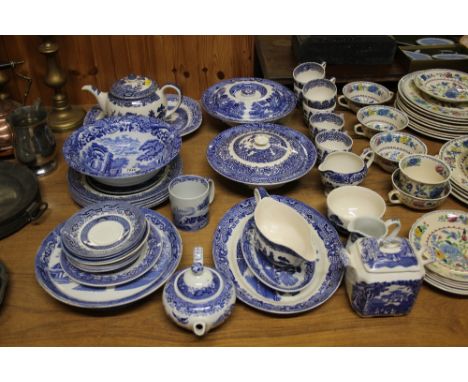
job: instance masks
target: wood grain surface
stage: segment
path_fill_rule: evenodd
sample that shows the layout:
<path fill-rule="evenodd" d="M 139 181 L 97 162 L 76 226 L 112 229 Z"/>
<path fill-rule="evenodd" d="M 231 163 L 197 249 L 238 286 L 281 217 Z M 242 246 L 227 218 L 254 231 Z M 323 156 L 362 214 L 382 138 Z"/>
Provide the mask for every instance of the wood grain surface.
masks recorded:
<path fill-rule="evenodd" d="M 164 314 L 161 289 L 141 301 L 127 307 L 103 312 L 71 308 L 53 299 L 36 282 L 34 272 L 34 259 L 40 243 L 53 228 L 79 210 L 67 191 L 66 174 L 68 168 L 59 152 L 57 171 L 39 180 L 44 200 L 49 203 L 49 209 L 37 224 L 31 224 L 11 236 L 0 241 L 0 257 L 10 272 L 10 281 L 5 300 L 0 310 L 0 345 L 5 346 L 255 346 L 397 346 L 468 346 L 468 299 L 448 294 L 424 284 L 412 312 L 408 316 L 391 318 L 360 318 L 351 310 L 343 283 L 331 298 L 321 306 L 309 312 L 290 317 L 280 317 L 255 310 L 238 301 L 230 319 L 203 338 L 197 338 L 189 332 L 179 328 Z M 198 232 L 181 232 L 184 248 L 180 269 L 190 265 L 193 246 L 200 245 L 204 246 L 207 264 L 212 264 L 211 245 L 213 234 L 220 219 L 233 205 L 252 195 L 252 191 L 219 176 L 210 168 L 205 157 L 205 151 L 210 140 L 227 127 L 205 115 L 203 125 L 196 133 L 184 138 L 182 152 L 185 173 L 212 177 L 216 185 L 216 198 L 212 205 L 209 225 Z M 274 191 L 300 200 L 326 214 L 326 205 L 318 172 L 316 168 L 299 180 Z M 390 176 L 374 164 L 362 185 L 377 191 L 385 199 L 391 188 Z M 389 206 L 384 218 L 400 218 L 402 222 L 401 235 L 407 235 L 412 224 L 422 213 L 399 206 Z M 307 134 L 300 111 L 296 110 L 293 114 L 283 120 L 284 124 Z M 450 197 L 442 208 L 466 210 L 465 206 Z M 437 154 L 442 143 L 423 138 L 431 154 Z M 353 152 L 360 153 L 368 144 L 368 139 L 354 139 Z M 346 129 L 350 132 L 357 118 L 346 111 Z M 155 210 L 171 219 L 170 206 L 167 202 Z M 56 135 L 60 146 L 66 135 Z"/>
<path fill-rule="evenodd" d="M 204 89 L 225 78 L 244 76 L 251 76 L 253 72 L 253 36 L 57 36 L 55 39 L 59 46 L 58 61 L 68 78 L 65 88 L 71 104 L 87 104 L 95 101 L 91 94 L 81 91 L 82 85 L 89 84 L 97 86 L 100 90 L 107 91 L 116 80 L 131 73 L 144 74 L 157 81 L 160 86 L 168 82 L 177 83 L 181 88 L 184 95 L 199 98 Z M 24 59 L 24 64 L 18 67 L 19 71 L 31 76 L 33 81 L 29 98 L 29 104 L 39 96 L 46 105 L 50 104 L 53 91 L 44 84 L 44 77 L 46 73 L 46 59 L 37 49 L 42 40 L 37 36 L 0 36 L 0 62 Z M 7 87 L 14 98 L 21 101 L 25 82 L 12 78 Z"/>

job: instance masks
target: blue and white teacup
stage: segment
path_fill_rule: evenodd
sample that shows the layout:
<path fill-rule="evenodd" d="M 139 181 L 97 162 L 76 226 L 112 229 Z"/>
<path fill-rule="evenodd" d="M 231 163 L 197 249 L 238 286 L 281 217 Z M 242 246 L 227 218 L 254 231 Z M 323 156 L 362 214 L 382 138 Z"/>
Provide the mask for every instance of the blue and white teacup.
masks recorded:
<path fill-rule="evenodd" d="M 337 88 L 335 84 L 335 78 L 329 79 L 317 79 L 307 82 L 304 86 L 302 90 L 303 96 L 303 106 L 305 105 L 309 107 L 309 108 L 322 110 L 326 109 L 335 108 L 336 106 Z"/>
<path fill-rule="evenodd" d="M 319 113 L 312 114 L 309 118 L 307 122 L 309 129 L 310 134 L 313 139 L 318 134 L 323 131 L 342 131 L 344 128 L 345 120 L 343 114 L 337 114 L 333 112 L 325 112 Z"/>
<path fill-rule="evenodd" d="M 313 62 L 307 62 L 299 64 L 293 71 L 294 87 L 294 92 L 298 100 L 298 101 L 302 101 L 302 89 L 306 83 L 312 80 L 317 79 L 321 79 L 325 77 L 326 62 L 319 63 Z"/>
<path fill-rule="evenodd" d="M 319 161 L 323 161 L 330 153 L 338 151 L 345 151 L 350 152 L 353 145 L 353 141 L 351 137 L 346 133 L 339 131 L 333 130 L 328 131 L 323 131 L 318 134 L 315 138 L 315 144 L 317 151 Z"/>
<path fill-rule="evenodd" d="M 180 175 L 172 180 L 168 186 L 171 208 L 175 225 L 179 228 L 188 231 L 196 231 L 206 226 L 208 222 L 209 205 L 213 202 L 215 194 L 215 187 L 212 179 L 194 175 Z"/>
<path fill-rule="evenodd" d="M 305 124 L 308 125 L 309 123 L 309 119 L 316 115 L 323 114 L 329 114 L 334 112 L 335 108 L 336 105 L 330 108 L 326 109 L 317 109 L 311 108 L 305 104 L 303 104 L 303 115 Z"/>

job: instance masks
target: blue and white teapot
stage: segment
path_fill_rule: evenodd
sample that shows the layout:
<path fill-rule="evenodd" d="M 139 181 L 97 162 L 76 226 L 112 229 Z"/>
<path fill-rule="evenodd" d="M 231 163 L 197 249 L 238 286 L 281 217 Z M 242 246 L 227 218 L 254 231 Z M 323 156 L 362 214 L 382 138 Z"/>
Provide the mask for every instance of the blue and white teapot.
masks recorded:
<path fill-rule="evenodd" d="M 114 83 L 108 93 L 99 90 L 95 87 L 91 85 L 82 86 L 82 90 L 87 91 L 94 95 L 103 112 L 96 118 L 100 119 L 106 116 L 132 114 L 136 114 L 151 117 L 166 119 L 177 110 L 182 101 L 182 94 L 180 89 L 175 85 L 171 84 L 167 84 L 159 88 L 156 81 L 141 75 L 130 74 Z M 173 89 L 177 94 L 177 102 L 174 108 L 167 109 L 168 102 L 165 92 L 168 89 Z"/>

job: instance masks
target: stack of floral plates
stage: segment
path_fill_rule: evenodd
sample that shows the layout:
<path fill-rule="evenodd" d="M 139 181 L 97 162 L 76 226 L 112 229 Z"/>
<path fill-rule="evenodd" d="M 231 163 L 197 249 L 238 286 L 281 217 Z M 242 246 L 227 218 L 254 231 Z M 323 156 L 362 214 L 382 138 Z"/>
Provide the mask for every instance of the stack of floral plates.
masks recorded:
<path fill-rule="evenodd" d="M 311 265 L 297 270 L 292 275 L 290 271 L 276 272 L 266 267 L 263 275 L 255 269 L 260 265 L 255 263 L 256 259 L 251 235 L 252 219 L 256 203 L 254 198 L 250 198 L 232 207 L 221 220 L 216 230 L 213 241 L 213 257 L 217 269 L 234 282 L 236 288 L 237 298 L 253 308 L 263 311 L 276 314 L 294 314 L 310 310 L 320 305 L 330 298 L 339 286 L 344 273 L 344 269 L 340 255 L 343 248 L 337 233 L 329 221 L 314 209 L 296 200 L 282 196 L 272 195 L 273 198 L 293 208 L 302 215 L 318 234 L 326 250 L 320 253 L 318 260 Z M 281 289 L 277 286 L 282 283 Z"/>
<path fill-rule="evenodd" d="M 182 245 L 180 237 L 174 226 L 163 216 L 151 210 L 141 209 L 124 202 L 104 202 L 88 206 L 54 229 L 43 242 L 36 256 L 35 270 L 38 282 L 52 297 L 69 305 L 94 309 L 114 307 L 128 304 L 143 298 L 161 287 L 177 268 L 182 252 Z"/>
<path fill-rule="evenodd" d="M 413 225 L 410 231 L 409 236 L 410 241 L 414 248 L 422 254 L 429 252 L 435 254 L 435 262 L 426 265 L 426 272 L 425 281 L 437 288 L 452 293 L 460 295 L 468 295 L 468 213 L 463 211 L 451 210 L 440 210 L 428 213 L 419 218 Z"/>
<path fill-rule="evenodd" d="M 465 135 L 448 142 L 443 145 L 439 152 L 439 158 L 443 160 L 451 169 L 451 175 L 452 195 L 462 202 L 468 205 L 468 135 Z"/>
<path fill-rule="evenodd" d="M 117 117 L 109 117 L 84 126 L 69 136 L 65 142 L 63 149 L 64 157 L 70 167 L 68 175 L 69 190 L 73 199 L 82 206 L 106 200 L 125 201 L 140 207 L 153 207 L 165 201 L 168 197 L 168 185 L 172 179 L 181 174 L 182 170 L 182 163 L 179 154 L 181 143 L 181 138 L 175 130 L 164 122 L 156 119 L 133 115 L 128 115 Z"/>
<path fill-rule="evenodd" d="M 395 106 L 406 113 L 410 120 L 408 127 L 426 136 L 443 140 L 450 140 L 468 132 L 468 74 L 458 71 L 446 69 L 431 69 L 410 73 L 400 79 L 398 86 L 398 95 L 395 102 Z"/>

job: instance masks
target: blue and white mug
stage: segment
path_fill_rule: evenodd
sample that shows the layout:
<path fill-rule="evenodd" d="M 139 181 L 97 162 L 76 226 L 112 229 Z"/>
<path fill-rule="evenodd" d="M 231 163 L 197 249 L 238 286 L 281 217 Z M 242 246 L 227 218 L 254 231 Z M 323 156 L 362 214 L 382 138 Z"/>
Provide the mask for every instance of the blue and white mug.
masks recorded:
<path fill-rule="evenodd" d="M 196 175 L 180 175 L 172 180 L 169 184 L 168 188 L 169 192 L 169 197 L 175 225 L 179 228 L 188 231 L 196 231 L 206 226 L 208 222 L 209 205 L 213 202 L 215 194 L 215 187 L 212 179 Z"/>

